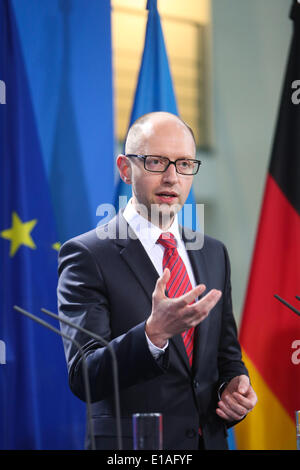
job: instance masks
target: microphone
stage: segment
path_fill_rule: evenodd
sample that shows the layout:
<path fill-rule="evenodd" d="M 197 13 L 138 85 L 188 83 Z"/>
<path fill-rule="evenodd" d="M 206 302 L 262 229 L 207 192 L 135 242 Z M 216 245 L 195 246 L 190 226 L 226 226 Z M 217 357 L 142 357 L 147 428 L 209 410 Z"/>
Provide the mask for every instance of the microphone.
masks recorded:
<path fill-rule="evenodd" d="M 114 391 L 115 407 L 116 421 L 118 450 L 122 450 L 122 439 L 121 424 L 120 401 L 119 393 L 118 372 L 118 368 L 116 356 L 115 352 L 110 343 L 108 342 L 102 337 L 86 329 L 71 322 L 44 308 L 41 308 L 41 311 L 53 318 L 57 319 L 60 322 L 64 323 L 69 326 L 76 329 L 81 332 L 89 336 L 99 342 L 103 346 L 107 346 L 112 358 Z"/>
<path fill-rule="evenodd" d="M 64 338 L 70 341 L 75 345 L 79 352 L 82 358 L 82 363 L 84 382 L 86 399 L 87 407 L 87 412 L 89 429 L 91 437 L 91 444 L 92 450 L 96 450 L 95 440 L 93 427 L 93 423 L 91 417 L 91 398 L 89 381 L 88 376 L 88 370 L 85 356 L 81 347 L 79 343 L 75 340 L 54 327 L 50 324 L 46 322 L 38 317 L 19 307 L 15 305 L 13 308 L 19 312 L 40 324 L 50 330 Z"/>
<path fill-rule="evenodd" d="M 300 311 L 298 310 L 286 301 L 276 294 L 275 293 L 274 297 L 284 304 L 286 306 L 295 313 L 300 316 Z M 297 300 L 300 300 L 300 297 L 298 296 L 296 296 Z"/>

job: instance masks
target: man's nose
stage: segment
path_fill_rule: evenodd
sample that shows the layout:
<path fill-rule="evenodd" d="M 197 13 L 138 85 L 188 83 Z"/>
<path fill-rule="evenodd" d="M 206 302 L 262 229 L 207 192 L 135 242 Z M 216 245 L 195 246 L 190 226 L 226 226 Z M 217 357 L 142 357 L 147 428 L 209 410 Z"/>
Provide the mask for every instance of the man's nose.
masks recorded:
<path fill-rule="evenodd" d="M 171 162 L 169 166 L 165 172 L 163 174 L 162 172 L 162 177 L 163 181 L 171 183 L 173 183 L 177 182 L 178 178 L 178 174 L 176 170 L 176 168 L 174 162 Z"/>

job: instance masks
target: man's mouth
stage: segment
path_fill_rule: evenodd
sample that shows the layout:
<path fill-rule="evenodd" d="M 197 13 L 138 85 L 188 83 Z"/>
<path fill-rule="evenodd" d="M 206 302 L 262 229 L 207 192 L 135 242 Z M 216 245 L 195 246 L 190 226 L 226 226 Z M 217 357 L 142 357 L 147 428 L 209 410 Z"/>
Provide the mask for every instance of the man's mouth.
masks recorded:
<path fill-rule="evenodd" d="M 173 202 L 177 197 L 178 199 L 178 195 L 176 192 L 170 191 L 163 191 L 156 193 L 156 195 L 159 198 L 160 202 Z"/>
<path fill-rule="evenodd" d="M 159 196 L 170 197 L 178 197 L 178 194 L 175 192 L 166 191 L 162 191 L 155 194 Z"/>

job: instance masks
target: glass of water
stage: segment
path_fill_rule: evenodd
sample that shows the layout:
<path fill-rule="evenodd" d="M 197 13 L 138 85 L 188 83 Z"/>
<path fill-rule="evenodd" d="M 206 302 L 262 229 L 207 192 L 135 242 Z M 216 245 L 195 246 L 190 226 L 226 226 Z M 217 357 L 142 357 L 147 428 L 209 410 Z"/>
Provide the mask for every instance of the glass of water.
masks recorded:
<path fill-rule="evenodd" d="M 163 434 L 162 415 L 159 413 L 137 413 L 133 415 L 132 419 L 133 427 L 133 446 L 134 450 L 163 450 Z"/>
<path fill-rule="evenodd" d="M 298 411 L 295 411 L 296 429 L 296 434 L 297 446 L 297 450 L 300 450 L 300 410 L 296 410 Z"/>

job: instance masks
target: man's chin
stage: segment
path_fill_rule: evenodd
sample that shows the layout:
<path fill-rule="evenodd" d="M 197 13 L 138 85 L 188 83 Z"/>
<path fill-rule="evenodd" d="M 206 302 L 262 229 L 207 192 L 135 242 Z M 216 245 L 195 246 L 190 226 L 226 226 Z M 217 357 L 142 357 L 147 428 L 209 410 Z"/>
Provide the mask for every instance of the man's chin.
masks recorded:
<path fill-rule="evenodd" d="M 169 227 L 173 222 L 175 215 L 180 211 L 181 207 L 181 205 L 177 204 L 172 204 L 162 203 L 160 204 L 152 204 L 151 207 L 151 221 L 153 224 L 163 228 L 164 227 Z"/>

